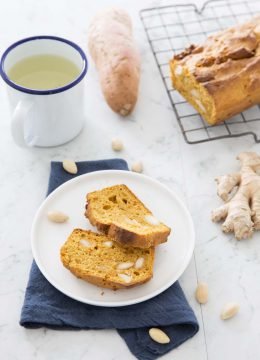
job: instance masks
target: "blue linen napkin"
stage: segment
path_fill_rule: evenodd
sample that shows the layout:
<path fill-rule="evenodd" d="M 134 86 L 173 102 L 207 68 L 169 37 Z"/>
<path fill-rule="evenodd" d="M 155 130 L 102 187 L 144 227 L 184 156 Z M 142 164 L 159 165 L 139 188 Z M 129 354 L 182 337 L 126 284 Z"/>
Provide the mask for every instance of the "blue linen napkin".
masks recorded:
<path fill-rule="evenodd" d="M 85 304 L 72 299 L 60 292 L 49 283 L 41 273 L 34 260 L 31 269 L 20 320 L 20 324 L 26 328 L 36 328 L 45 327 L 53 329 L 102 329 L 115 328 L 124 340 L 135 357 L 140 360 L 153 360 L 175 348 L 196 334 L 199 328 L 196 318 L 184 295 L 178 282 L 156 297 L 141 303 L 129 306 L 119 307 L 101 307 Z M 78 175 L 100 170 L 113 169 L 128 170 L 127 163 L 119 158 L 107 160 L 78 162 Z M 76 176 L 65 172 L 60 162 L 52 162 L 48 190 L 48 194 L 63 183 Z M 148 332 L 150 327 L 158 327 L 167 333 L 171 340 L 169 344 L 158 344 L 151 339 Z"/>

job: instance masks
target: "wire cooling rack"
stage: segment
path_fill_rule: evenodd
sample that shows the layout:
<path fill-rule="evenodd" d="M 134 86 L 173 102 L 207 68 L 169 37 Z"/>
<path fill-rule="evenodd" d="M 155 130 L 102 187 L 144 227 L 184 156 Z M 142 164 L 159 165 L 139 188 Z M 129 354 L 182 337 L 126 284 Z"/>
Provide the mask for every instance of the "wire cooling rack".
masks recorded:
<path fill-rule="evenodd" d="M 260 106 L 255 106 L 218 125 L 212 126 L 208 125 L 193 107 L 172 87 L 169 68 L 169 61 L 175 53 L 178 53 L 191 44 L 196 44 L 203 43 L 207 36 L 218 31 L 239 23 L 246 21 L 258 13 L 260 13 L 260 0 L 209 0 L 200 9 L 194 4 L 162 6 L 141 10 L 140 15 L 145 31 L 167 92 L 181 130 L 187 143 L 194 144 L 219 139 L 252 135 L 256 143 L 260 142 Z"/>

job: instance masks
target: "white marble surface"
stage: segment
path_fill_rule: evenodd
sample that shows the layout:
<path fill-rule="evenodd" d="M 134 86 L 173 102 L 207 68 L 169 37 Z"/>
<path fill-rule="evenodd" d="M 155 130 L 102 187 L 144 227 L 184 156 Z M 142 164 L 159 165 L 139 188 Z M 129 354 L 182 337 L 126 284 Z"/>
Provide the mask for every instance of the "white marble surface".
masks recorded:
<path fill-rule="evenodd" d="M 109 142 L 115 136 L 122 137 L 126 148 L 120 155 L 131 164 L 136 158 L 143 161 L 146 174 L 157 179 L 177 191 L 185 200 L 192 214 L 196 230 L 196 247 L 193 259 L 180 280 L 184 290 L 200 322 L 201 330 L 194 338 L 167 355 L 162 359 L 188 360 L 229 360 L 259 360 L 260 320 L 260 237 L 257 233 L 251 240 L 238 242 L 233 237 L 222 234 L 219 226 L 210 222 L 210 210 L 219 204 L 213 179 L 217 175 L 237 169 L 235 157 L 241 150 L 259 151 L 259 146 L 254 143 L 251 137 L 231 139 L 196 145 L 187 145 L 184 141 L 174 116 L 138 16 L 138 10 L 160 2 L 147 0 L 118 0 L 112 2 L 128 9 L 133 19 L 136 37 L 142 58 L 142 75 L 139 101 L 133 114 L 127 119 L 121 119 L 110 110 L 103 100 L 97 80 L 97 75 L 92 63 L 86 78 L 86 103 L 87 123 L 81 135 L 71 143 L 56 148 L 42 149 L 22 149 L 17 147 L 11 138 L 9 126 L 10 120 L 3 80 L 0 84 L 0 107 L 1 111 L 0 130 L 0 184 L 1 199 L 0 212 L 1 225 L 0 230 L 0 348 L 1 358 L 9 360 L 20 359 L 50 360 L 67 359 L 130 360 L 134 358 L 115 331 L 76 331 L 26 330 L 18 325 L 19 317 L 32 258 L 29 239 L 30 228 L 35 211 L 44 199 L 49 172 L 50 160 L 61 160 L 68 157 L 78 160 L 88 160 L 115 157 Z M 80 0 L 40 0 L 2 0 L 0 16 L 0 53 L 12 42 L 23 37 L 39 34 L 51 34 L 69 38 L 80 44 L 87 51 L 87 29 L 90 18 L 99 8 L 113 3 L 103 0 L 92 1 Z M 220 321 L 219 315 L 222 305 L 229 300 L 240 302 L 241 310 L 237 317 L 227 322 Z M 208 282 L 210 291 L 209 304 L 201 307 L 195 302 L 193 294 L 198 280 Z"/>

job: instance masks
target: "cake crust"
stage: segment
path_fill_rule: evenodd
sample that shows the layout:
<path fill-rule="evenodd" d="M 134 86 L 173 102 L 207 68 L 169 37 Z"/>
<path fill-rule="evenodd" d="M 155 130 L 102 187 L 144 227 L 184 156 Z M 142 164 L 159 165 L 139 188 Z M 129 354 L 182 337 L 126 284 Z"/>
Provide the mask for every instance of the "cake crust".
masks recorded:
<path fill-rule="evenodd" d="M 148 248 L 166 242 L 171 230 L 168 226 L 158 221 L 158 224 L 149 223 L 149 219 L 155 219 L 150 210 L 146 208 L 144 204 L 138 199 L 126 185 L 120 184 L 87 194 L 87 202 L 85 215 L 93 226 L 97 227 L 98 230 L 106 234 L 122 245 L 143 248 Z"/>
<path fill-rule="evenodd" d="M 196 109 L 205 119 L 210 124 L 217 124 L 242 111 L 253 105 L 260 104 L 260 17 L 259 15 L 246 23 L 229 28 L 208 37 L 203 45 L 192 45 L 179 54 L 175 55 L 170 62 L 171 76 L 173 85 Z"/>

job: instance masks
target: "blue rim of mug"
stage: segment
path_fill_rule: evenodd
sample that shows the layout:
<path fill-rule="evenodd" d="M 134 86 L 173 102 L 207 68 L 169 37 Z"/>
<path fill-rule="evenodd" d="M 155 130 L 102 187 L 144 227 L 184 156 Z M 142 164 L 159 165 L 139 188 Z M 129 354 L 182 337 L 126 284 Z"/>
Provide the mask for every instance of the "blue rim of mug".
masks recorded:
<path fill-rule="evenodd" d="M 0 65 L 0 74 L 4 81 L 9 85 L 15 89 L 21 91 L 25 93 L 39 95 L 47 95 L 59 93 L 67 90 L 73 87 L 79 83 L 83 79 L 87 72 L 88 64 L 86 56 L 82 49 L 78 45 L 71 41 L 64 38 L 54 36 L 44 35 L 35 36 L 22 39 L 14 43 L 7 48 L 3 54 L 1 58 Z M 65 43 L 77 50 L 80 55 L 82 59 L 83 66 L 81 72 L 77 78 L 71 82 L 64 86 L 56 88 L 51 89 L 41 90 L 32 89 L 21 86 L 10 80 L 8 76 L 5 71 L 4 66 L 5 60 L 8 55 L 13 49 L 22 44 L 30 41 L 37 40 L 45 40 L 43 39 L 58 41 Z"/>

